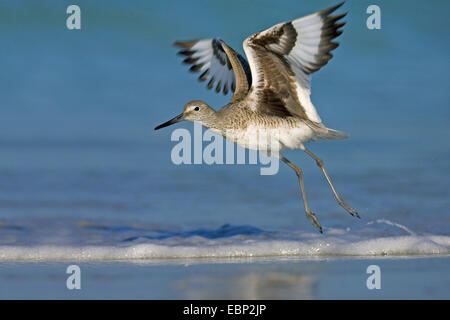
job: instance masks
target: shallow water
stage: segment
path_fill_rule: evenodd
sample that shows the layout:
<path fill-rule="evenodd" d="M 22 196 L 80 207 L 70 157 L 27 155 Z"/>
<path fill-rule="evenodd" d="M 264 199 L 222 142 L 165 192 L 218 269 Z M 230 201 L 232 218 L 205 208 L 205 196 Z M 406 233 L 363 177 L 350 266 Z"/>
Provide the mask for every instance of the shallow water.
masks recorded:
<path fill-rule="evenodd" d="M 11 262 L 1 264 L 0 281 L 0 299 L 6 299 L 132 299 L 322 299 L 450 299 L 448 269 L 449 257 L 395 259 L 383 258 L 366 258 L 362 259 L 332 258 L 303 259 L 286 257 L 274 259 L 256 258 L 234 259 L 219 262 L 212 259 L 192 260 L 169 259 L 158 263 L 153 260 L 141 260 L 133 263 L 117 262 L 84 262 L 78 263 L 81 269 L 81 290 L 69 290 L 65 287 L 67 263 L 31 263 Z M 367 275 L 366 268 L 370 265 L 378 265 L 382 273 L 380 290 L 368 290 L 366 286 Z"/>
<path fill-rule="evenodd" d="M 310 143 L 309 148 L 323 159 L 341 195 L 361 214 L 361 220 L 351 217 L 337 204 L 320 171 L 311 160 L 300 151 L 287 151 L 286 156 L 303 168 L 310 205 L 324 228 L 324 235 L 317 234 L 304 215 L 296 175 L 283 165 L 274 176 L 260 176 L 258 165 L 174 165 L 170 159 L 170 152 L 175 143 L 170 140 L 171 129 L 154 132 L 153 127 L 179 113 L 186 100 L 201 98 L 216 107 L 224 105 L 229 97 L 218 96 L 204 89 L 180 63 L 171 44 L 174 40 L 218 36 L 242 53 L 241 41 L 250 33 L 333 4 L 330 0 L 311 3 L 257 1 L 262 8 L 258 15 L 252 14 L 255 2 L 247 1 L 228 6 L 210 2 L 181 3 L 137 1 L 132 5 L 110 0 L 107 8 L 99 1 L 80 2 L 83 16 L 81 32 L 65 30 L 65 2 L 46 1 L 32 4 L 17 1 L 0 3 L 0 32 L 4 48 L 0 52 L 0 88 L 2 100 L 0 113 L 0 261 L 100 261 L 137 259 L 313 256 L 393 256 L 448 255 L 450 251 L 450 221 L 448 124 L 450 95 L 448 88 L 450 22 L 447 18 L 449 1 L 438 1 L 433 4 L 379 1 L 383 16 L 381 31 L 369 31 L 365 26 L 367 1 L 350 1 L 344 6 L 349 12 L 343 36 L 331 62 L 313 77 L 312 98 L 326 126 L 349 132 L 351 138 L 345 141 Z M 192 124 L 180 124 L 185 128 L 192 130 Z"/>

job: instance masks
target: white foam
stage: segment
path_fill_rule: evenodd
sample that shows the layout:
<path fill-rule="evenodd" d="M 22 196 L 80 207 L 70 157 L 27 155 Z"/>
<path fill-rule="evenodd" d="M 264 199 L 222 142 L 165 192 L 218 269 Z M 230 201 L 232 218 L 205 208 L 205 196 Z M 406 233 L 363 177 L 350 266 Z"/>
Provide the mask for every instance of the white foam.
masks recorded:
<path fill-rule="evenodd" d="M 133 261 L 142 260 L 155 261 L 165 259 L 196 259 L 205 258 L 216 259 L 227 258 L 282 257 L 329 257 L 338 256 L 361 257 L 391 256 L 446 255 L 450 255 L 450 235 L 421 235 L 398 223 L 383 219 L 367 222 L 365 227 L 356 230 L 332 228 L 325 229 L 325 234 L 298 232 L 267 232 L 247 226 L 241 227 L 223 226 L 217 230 L 186 233 L 173 233 L 168 237 L 158 237 L 161 233 L 152 234 L 150 230 L 136 229 L 130 230 L 143 236 L 127 237 L 117 241 L 106 236 L 98 245 L 92 245 L 75 238 L 50 242 L 46 237 L 37 237 L 32 245 L 18 245 L 26 240 L 17 237 L 16 242 L 0 245 L 0 261 L 109 261 L 120 260 Z M 87 236 L 76 229 L 68 234 Z M 242 231 L 225 237 L 224 231 L 232 232 L 238 230 Z M 97 229 L 93 228 L 95 239 L 99 237 Z M 112 228 L 114 234 L 119 230 Z M 214 237 L 199 236 L 207 234 Z"/>
<path fill-rule="evenodd" d="M 400 256 L 423 255 L 450 255 L 450 237 L 437 235 L 425 236 L 407 236 L 386 237 L 354 241 L 335 237 L 319 237 L 315 239 L 305 240 L 259 240 L 248 242 L 237 241 L 233 244 L 222 244 L 223 240 L 209 241 L 209 245 L 165 245 L 150 243 L 131 244 L 127 246 L 82 246 L 78 247 L 64 246 L 36 246 L 32 247 L 12 246 L 0 246 L 0 261 L 101 261 L 124 260 L 163 259 L 221 258 L 264 257 L 297 256 L 302 257 L 347 256 Z"/>

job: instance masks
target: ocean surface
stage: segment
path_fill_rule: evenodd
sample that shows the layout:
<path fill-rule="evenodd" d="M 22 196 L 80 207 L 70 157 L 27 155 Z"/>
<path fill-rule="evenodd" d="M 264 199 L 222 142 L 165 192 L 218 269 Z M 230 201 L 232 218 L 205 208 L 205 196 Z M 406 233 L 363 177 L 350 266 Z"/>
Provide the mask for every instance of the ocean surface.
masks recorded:
<path fill-rule="evenodd" d="M 180 113 L 185 103 L 194 99 L 202 99 L 217 109 L 226 104 L 230 98 L 207 90 L 182 64 L 172 44 L 175 40 L 218 37 L 243 54 L 241 43 L 247 36 L 276 24 L 334 5 L 335 1 L 192 1 L 76 1 L 81 9 L 81 30 L 67 30 L 66 11 L 71 1 L 37 1 L 0 1 L 0 70 L 0 260 L 8 271 L 8 263 L 37 262 L 178 261 L 208 258 L 216 262 L 259 257 L 273 260 L 291 258 L 393 258 L 444 257 L 450 256 L 450 151 L 449 102 L 450 1 L 348 1 L 340 11 L 348 11 L 344 32 L 329 64 L 312 77 L 312 99 L 325 125 L 351 134 L 349 140 L 312 142 L 306 146 L 322 158 L 338 190 L 346 201 L 359 212 L 361 219 L 355 219 L 339 206 L 316 163 L 300 150 L 285 152 L 287 157 L 303 169 L 309 204 L 324 228 L 324 235 L 319 234 L 306 219 L 295 173 L 282 163 L 277 175 L 260 176 L 260 165 L 175 165 L 171 160 L 171 151 L 177 142 L 171 141 L 171 134 L 177 127 L 193 131 L 193 124 L 185 123 L 154 132 L 154 127 Z M 371 4 L 379 4 L 382 15 L 382 29 L 368 30 L 366 8 Z"/>

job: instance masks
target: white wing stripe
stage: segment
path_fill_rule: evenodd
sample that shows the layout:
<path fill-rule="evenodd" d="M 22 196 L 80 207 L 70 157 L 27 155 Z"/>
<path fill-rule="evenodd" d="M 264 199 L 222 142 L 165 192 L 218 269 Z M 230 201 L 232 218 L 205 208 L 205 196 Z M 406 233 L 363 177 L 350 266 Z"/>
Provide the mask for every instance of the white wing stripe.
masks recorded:
<path fill-rule="evenodd" d="M 253 90 L 251 96 L 256 99 L 257 95 L 258 85 L 263 85 L 269 80 L 261 78 L 266 74 L 259 70 L 265 67 L 261 62 L 260 50 L 264 48 L 284 57 L 289 64 L 295 78 L 295 90 L 298 100 L 306 115 L 309 119 L 320 124 L 321 120 L 310 98 L 310 74 L 318 70 L 325 65 L 332 56 L 329 52 L 337 47 L 337 43 L 331 42 L 331 40 L 343 33 L 338 29 L 344 25 L 338 22 L 344 15 L 329 16 L 344 3 L 342 3 L 331 8 L 285 23 L 278 24 L 266 30 L 249 37 L 244 42 L 243 46 L 249 62 L 253 79 Z M 261 49 L 255 50 L 259 45 Z"/>
<path fill-rule="evenodd" d="M 192 42 L 177 42 L 176 45 L 186 49 L 179 52 L 187 57 L 184 62 L 191 65 L 191 72 L 200 72 L 200 80 L 207 81 L 208 88 L 213 88 L 217 91 L 218 87 L 225 94 L 231 91 L 232 84 L 235 83 L 235 75 L 233 69 L 231 68 L 229 59 L 226 54 L 221 45 L 221 40 L 217 39 L 204 39 Z M 220 88 L 218 86 L 220 82 Z"/>
<path fill-rule="evenodd" d="M 250 68 L 252 77 L 252 81 L 253 85 L 251 86 L 255 86 L 260 83 L 261 79 L 260 73 L 256 64 L 255 60 L 253 56 L 253 51 L 248 45 L 248 37 L 243 43 L 244 52 L 245 52 Z"/>

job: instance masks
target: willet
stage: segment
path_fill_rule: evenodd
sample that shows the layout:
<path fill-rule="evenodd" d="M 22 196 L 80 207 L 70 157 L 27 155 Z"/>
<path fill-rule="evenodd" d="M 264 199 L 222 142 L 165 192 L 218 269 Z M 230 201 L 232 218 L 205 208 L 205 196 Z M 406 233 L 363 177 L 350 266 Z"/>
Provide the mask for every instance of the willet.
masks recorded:
<path fill-rule="evenodd" d="M 335 6 L 288 22 L 280 23 L 266 30 L 250 36 L 242 43 L 248 62 L 219 38 L 174 43 L 182 50 L 178 53 L 186 57 L 183 63 L 192 65 L 190 71 L 200 73 L 199 80 L 208 82 L 208 89 L 215 87 L 216 92 L 234 92 L 229 104 L 217 111 L 201 100 L 192 101 L 186 104 L 181 114 L 155 128 L 156 130 L 178 122 L 186 120 L 200 123 L 204 126 L 245 148 L 259 150 L 280 159 L 295 171 L 298 177 L 307 218 L 322 233 L 322 228 L 308 204 L 303 179 L 302 170 L 282 155 L 281 151 L 287 149 L 301 149 L 314 159 L 322 171 L 338 203 L 352 215 L 359 218 L 358 213 L 344 201 L 336 190 L 325 168 L 323 161 L 304 146 L 303 142 L 322 139 L 346 139 L 348 134 L 325 127 L 310 99 L 310 75 L 322 68 L 332 57 L 331 51 L 338 47 L 338 43 L 331 41 L 342 33 L 341 27 L 346 23 L 340 21 L 346 14 L 330 15 L 344 3 Z M 262 134 L 267 136 L 263 139 L 255 137 Z M 266 138 L 273 139 L 269 145 Z"/>

